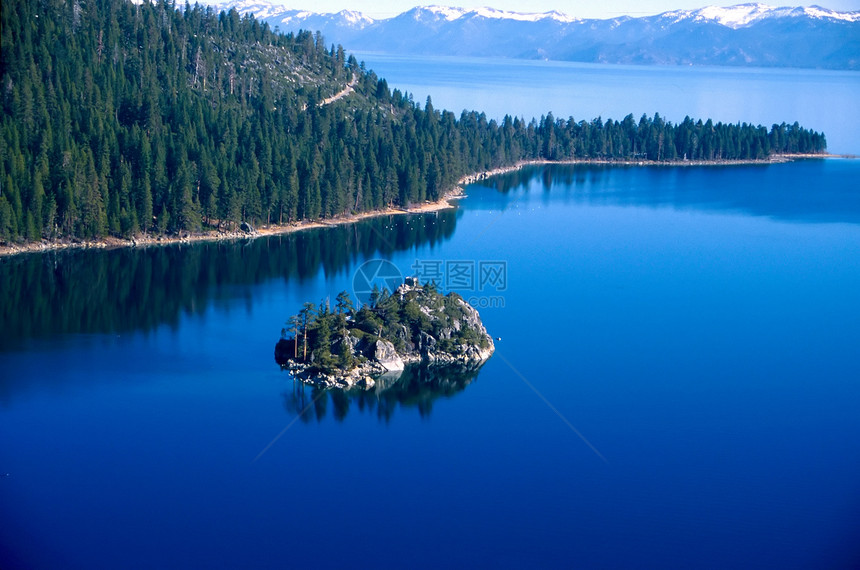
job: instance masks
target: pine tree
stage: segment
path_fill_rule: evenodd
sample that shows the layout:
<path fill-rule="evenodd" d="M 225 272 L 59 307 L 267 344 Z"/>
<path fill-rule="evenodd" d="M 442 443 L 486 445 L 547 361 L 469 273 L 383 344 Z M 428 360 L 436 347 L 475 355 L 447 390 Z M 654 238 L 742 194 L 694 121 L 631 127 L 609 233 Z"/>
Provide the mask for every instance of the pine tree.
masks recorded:
<path fill-rule="evenodd" d="M 240 17 L 235 9 L 217 14 L 210 9 L 164 1 L 132 4 L 126 0 L 94 0 L 86 2 L 8 0 L 0 4 L 0 107 L 0 234 L 7 240 L 77 237 L 131 236 L 138 232 L 197 231 L 205 226 L 234 227 L 237 222 L 268 223 L 323 218 L 366 209 L 399 206 L 439 197 L 466 173 L 532 158 L 673 159 L 763 158 L 772 153 L 822 152 L 827 138 L 796 123 L 762 127 L 686 120 L 675 126 L 658 116 L 592 122 L 556 119 L 551 114 L 529 122 L 508 116 L 499 124 L 480 113 L 437 111 L 428 96 L 423 107 L 365 68 L 339 46 L 326 47 L 323 37 L 306 32 L 278 36 L 252 17 Z M 321 104 L 354 77 L 358 80 L 354 93 L 334 103 Z"/>

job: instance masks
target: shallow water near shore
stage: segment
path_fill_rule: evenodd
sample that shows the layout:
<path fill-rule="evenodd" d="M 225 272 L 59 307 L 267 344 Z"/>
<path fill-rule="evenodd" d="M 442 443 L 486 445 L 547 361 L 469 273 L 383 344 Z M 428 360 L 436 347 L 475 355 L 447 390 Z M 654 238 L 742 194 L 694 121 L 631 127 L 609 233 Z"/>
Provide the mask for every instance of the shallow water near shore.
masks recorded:
<path fill-rule="evenodd" d="M 0 559 L 4 568 L 329 566 L 422 567 L 487 565 L 717 567 L 736 566 L 849 567 L 858 560 L 855 529 L 860 528 L 860 367 L 855 353 L 860 340 L 860 201 L 855 186 L 860 167 L 855 160 L 813 160 L 766 166 L 664 168 L 587 166 L 536 167 L 471 185 L 457 210 L 385 218 L 245 242 L 180 245 L 143 250 L 87 251 L 18 256 L 0 261 L 0 371 L 0 500 Z M 440 269 L 453 289 L 477 305 L 498 350 L 474 378 L 444 382 L 413 377 L 392 392 L 345 398 L 331 393 L 299 415 L 313 395 L 278 369 L 272 353 L 285 318 L 303 305 L 353 288 L 356 268 L 377 257 L 391 260 L 406 275 Z M 504 268 L 504 282 L 476 273 L 472 286 L 459 279 L 471 264 Z"/>

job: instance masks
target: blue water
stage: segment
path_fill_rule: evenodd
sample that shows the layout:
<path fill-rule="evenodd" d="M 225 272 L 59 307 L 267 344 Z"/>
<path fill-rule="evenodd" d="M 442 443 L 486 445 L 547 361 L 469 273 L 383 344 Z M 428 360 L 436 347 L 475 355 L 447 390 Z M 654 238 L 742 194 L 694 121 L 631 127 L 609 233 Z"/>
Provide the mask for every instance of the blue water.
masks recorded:
<path fill-rule="evenodd" d="M 541 167 L 470 186 L 457 212 L 369 220 L 357 225 L 252 242 L 34 256 L 0 261 L 0 284 L 16 298 L 0 303 L 5 335 L 0 335 L 0 476 L 0 531 L 0 568 L 298 567 L 319 566 L 425 567 L 850 567 L 860 562 L 857 530 L 860 525 L 860 200 L 857 161 L 822 160 L 756 167 Z M 362 396 L 325 395 L 299 416 L 310 397 L 273 363 L 273 348 L 285 319 L 303 304 L 351 288 L 353 273 L 363 261 L 383 256 L 407 273 L 419 262 L 505 262 L 507 284 L 459 291 L 476 302 L 498 349 L 475 378 L 450 390 L 399 390 Z M 87 282 L 76 290 L 74 275 Z"/>
<path fill-rule="evenodd" d="M 436 108 L 452 110 L 458 115 L 464 109 L 485 112 L 489 118 L 499 120 L 508 114 L 528 119 L 552 112 L 555 117 L 589 121 L 598 116 L 620 120 L 631 112 L 637 120 L 643 113 L 652 116 L 655 112 L 675 123 L 683 121 L 686 116 L 730 123 L 743 122 L 766 125 L 799 122 L 803 126 L 826 134 L 830 153 L 860 154 L 860 72 L 799 69 L 611 65 L 540 61 L 479 58 L 396 56 L 361 52 L 357 57 L 395 88 L 411 93 L 415 101 L 423 105 L 429 94 Z"/>

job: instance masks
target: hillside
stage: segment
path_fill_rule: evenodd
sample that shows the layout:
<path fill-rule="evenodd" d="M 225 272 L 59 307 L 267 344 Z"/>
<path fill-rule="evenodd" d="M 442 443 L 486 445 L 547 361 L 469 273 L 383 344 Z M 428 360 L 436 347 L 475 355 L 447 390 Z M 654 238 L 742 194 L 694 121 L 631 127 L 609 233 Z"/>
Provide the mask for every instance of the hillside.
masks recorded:
<path fill-rule="evenodd" d="M 46 0 L 37 2 L 3 1 L 0 64 L 3 115 L 0 124 L 0 246 L 28 241 L 84 240 L 233 231 L 241 224 L 264 225 L 323 219 L 440 199 L 464 175 L 532 159 L 722 160 L 767 158 L 770 154 L 820 152 L 826 147 L 825 137 L 795 124 L 766 127 L 688 119 L 674 126 L 657 115 L 637 119 L 578 121 L 547 116 L 529 120 L 508 116 L 499 124 L 474 111 L 456 115 L 414 101 L 365 69 L 340 46 L 328 45 L 320 34 L 305 32 L 277 34 L 253 17 L 196 6 L 178 9 L 163 0 L 136 4 L 126 0 Z"/>

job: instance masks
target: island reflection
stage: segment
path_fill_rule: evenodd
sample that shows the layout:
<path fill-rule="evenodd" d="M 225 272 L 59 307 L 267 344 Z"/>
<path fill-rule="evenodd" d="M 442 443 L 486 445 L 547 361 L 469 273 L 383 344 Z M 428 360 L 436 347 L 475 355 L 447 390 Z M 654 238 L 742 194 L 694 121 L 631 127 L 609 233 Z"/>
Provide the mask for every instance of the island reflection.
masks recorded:
<path fill-rule="evenodd" d="M 292 389 L 283 394 L 285 408 L 290 414 L 298 416 L 303 423 L 320 422 L 330 415 L 335 421 L 342 422 L 351 411 L 376 415 L 382 421 L 389 423 L 394 415 L 396 409 L 416 410 L 422 418 L 428 418 L 436 401 L 440 398 L 451 398 L 463 391 L 477 376 L 481 367 L 409 365 L 402 373 L 390 373 L 377 378 L 373 387 L 366 389 L 356 387 L 348 389 L 313 387 L 298 380 L 293 380 Z"/>

